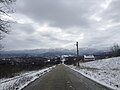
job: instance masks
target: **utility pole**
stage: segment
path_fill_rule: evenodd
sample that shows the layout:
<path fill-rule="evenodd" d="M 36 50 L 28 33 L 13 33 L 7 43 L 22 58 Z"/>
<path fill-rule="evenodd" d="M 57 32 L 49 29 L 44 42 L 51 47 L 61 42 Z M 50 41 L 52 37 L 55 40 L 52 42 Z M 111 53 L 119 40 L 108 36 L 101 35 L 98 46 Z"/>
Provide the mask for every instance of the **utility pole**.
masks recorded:
<path fill-rule="evenodd" d="M 79 65 L 79 51 L 78 42 L 76 42 L 77 50 L 77 57 L 78 67 Z"/>

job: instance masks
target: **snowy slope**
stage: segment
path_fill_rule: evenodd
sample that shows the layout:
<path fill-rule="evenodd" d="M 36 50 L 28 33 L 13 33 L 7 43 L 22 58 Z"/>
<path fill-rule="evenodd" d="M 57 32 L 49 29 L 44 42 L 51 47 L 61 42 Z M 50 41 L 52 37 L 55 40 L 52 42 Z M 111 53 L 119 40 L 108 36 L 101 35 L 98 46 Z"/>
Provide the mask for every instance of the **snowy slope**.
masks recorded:
<path fill-rule="evenodd" d="M 90 78 L 100 82 L 102 84 L 106 85 L 111 86 L 118 89 L 119 90 L 120 90 L 120 57 L 115 57 L 117 58 L 112 58 L 106 59 L 95 61 L 83 63 L 81 63 L 79 68 L 74 66 L 68 66 L 71 68 L 75 70 L 76 70 L 84 75 L 89 77 Z"/>
<path fill-rule="evenodd" d="M 34 71 L 32 71 L 28 73 L 22 74 L 22 75 L 7 79 L 3 80 L 0 81 L 0 90 L 20 90 L 26 86 L 30 83 L 38 78 L 48 72 L 52 70 L 55 66 L 54 66 L 40 70 Z"/>

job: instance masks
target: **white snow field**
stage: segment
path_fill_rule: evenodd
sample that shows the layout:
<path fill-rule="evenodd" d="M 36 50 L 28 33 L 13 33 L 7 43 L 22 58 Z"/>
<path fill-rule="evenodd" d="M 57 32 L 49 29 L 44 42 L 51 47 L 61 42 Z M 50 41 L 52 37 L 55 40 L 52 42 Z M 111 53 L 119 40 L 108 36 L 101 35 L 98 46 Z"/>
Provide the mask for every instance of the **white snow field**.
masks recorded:
<path fill-rule="evenodd" d="M 22 75 L 13 77 L 14 78 L 2 79 L 0 81 L 0 90 L 20 90 L 26 86 L 30 83 L 32 82 L 41 76 L 48 72 L 52 70 L 55 66 L 51 66 L 53 67 L 49 67 L 44 69 L 33 71 L 23 74 Z"/>
<path fill-rule="evenodd" d="M 110 87 L 114 89 L 120 90 L 120 57 L 117 57 L 113 58 L 105 59 L 94 61 L 82 63 L 80 63 L 80 67 L 79 68 L 72 65 L 69 66 L 69 67 L 85 76 L 99 83 L 108 87 Z"/>

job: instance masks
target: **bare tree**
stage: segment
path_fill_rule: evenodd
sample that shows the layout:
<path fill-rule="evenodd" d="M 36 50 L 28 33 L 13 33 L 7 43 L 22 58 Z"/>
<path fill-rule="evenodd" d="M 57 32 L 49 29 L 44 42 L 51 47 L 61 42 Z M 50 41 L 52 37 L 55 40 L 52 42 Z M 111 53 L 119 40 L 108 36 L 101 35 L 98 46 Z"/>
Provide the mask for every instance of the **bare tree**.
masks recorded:
<path fill-rule="evenodd" d="M 5 34 L 8 34 L 10 25 L 10 21 L 3 19 L 2 16 L 9 16 L 9 13 L 13 12 L 12 7 L 11 8 L 12 3 L 16 1 L 17 0 L 0 0 L 0 40 L 2 40 L 4 38 Z M 0 42 L 0 51 L 2 47 L 3 49 L 3 47 Z"/>
<path fill-rule="evenodd" d="M 119 53 L 120 49 L 120 48 L 118 44 L 116 43 L 110 48 L 113 56 L 119 56 L 119 55 L 120 51 Z"/>

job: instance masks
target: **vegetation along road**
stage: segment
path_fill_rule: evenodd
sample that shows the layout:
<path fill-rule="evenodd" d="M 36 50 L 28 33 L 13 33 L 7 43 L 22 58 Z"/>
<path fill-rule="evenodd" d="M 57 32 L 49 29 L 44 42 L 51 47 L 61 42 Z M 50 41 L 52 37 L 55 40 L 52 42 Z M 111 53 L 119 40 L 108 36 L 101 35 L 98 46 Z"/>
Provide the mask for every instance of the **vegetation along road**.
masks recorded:
<path fill-rule="evenodd" d="M 112 90 L 95 82 L 85 77 L 80 74 L 78 74 L 80 75 L 76 74 L 76 72 L 69 68 L 64 65 L 58 65 L 57 67 L 48 73 L 44 75 L 32 83 L 28 85 L 28 86 L 23 89 L 24 90 Z"/>

